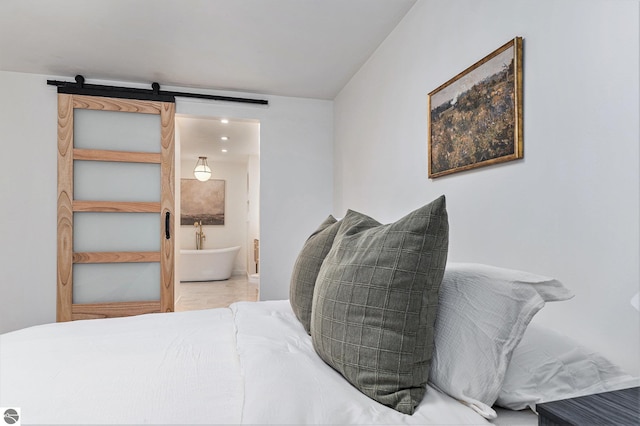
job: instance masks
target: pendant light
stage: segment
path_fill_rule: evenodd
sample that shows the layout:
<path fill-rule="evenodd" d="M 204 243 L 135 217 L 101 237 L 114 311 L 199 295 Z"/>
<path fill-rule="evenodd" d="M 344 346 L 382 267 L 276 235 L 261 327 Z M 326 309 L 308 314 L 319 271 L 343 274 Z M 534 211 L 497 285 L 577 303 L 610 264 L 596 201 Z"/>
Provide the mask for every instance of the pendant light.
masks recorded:
<path fill-rule="evenodd" d="M 196 179 L 203 182 L 209 180 L 211 176 L 211 170 L 207 162 L 207 157 L 200 156 L 195 167 L 193 172 Z"/>

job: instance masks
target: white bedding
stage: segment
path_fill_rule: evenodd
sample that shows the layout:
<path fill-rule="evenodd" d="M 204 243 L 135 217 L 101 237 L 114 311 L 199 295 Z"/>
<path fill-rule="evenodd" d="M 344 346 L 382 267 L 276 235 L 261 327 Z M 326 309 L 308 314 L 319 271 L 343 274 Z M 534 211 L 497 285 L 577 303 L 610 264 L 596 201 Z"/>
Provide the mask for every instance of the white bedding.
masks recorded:
<path fill-rule="evenodd" d="M 295 317 L 287 301 L 252 303 L 245 302 L 232 305 L 238 331 L 237 344 L 245 379 L 245 408 L 243 412 L 243 423 L 308 424 L 314 423 L 335 424 L 486 424 L 486 420 L 472 410 L 433 388 L 429 388 L 425 398 L 413 415 L 405 415 L 372 400 L 350 385 L 340 374 L 324 363 L 314 351 L 311 340 Z"/>
<path fill-rule="evenodd" d="M 310 338 L 296 319 L 287 301 L 233 304 L 231 308 L 102 320 L 92 320 L 38 326 L 0 336 L 0 407 L 20 407 L 23 423 L 70 424 L 122 423 L 131 424 L 235 424 L 239 423 L 304 424 L 320 423 L 345 424 L 487 424 L 486 420 L 469 408 L 431 387 L 414 415 L 404 415 L 380 404 L 360 393 L 316 355 Z"/>
<path fill-rule="evenodd" d="M 232 314 L 227 308 L 169 314 L 153 314 L 125 318 L 79 321 L 38 326 L 0 336 L 0 406 L 21 408 L 22 424 L 88 424 L 105 423 L 148 424 L 239 423 L 241 419 L 243 384 L 235 348 L 235 333 Z"/>

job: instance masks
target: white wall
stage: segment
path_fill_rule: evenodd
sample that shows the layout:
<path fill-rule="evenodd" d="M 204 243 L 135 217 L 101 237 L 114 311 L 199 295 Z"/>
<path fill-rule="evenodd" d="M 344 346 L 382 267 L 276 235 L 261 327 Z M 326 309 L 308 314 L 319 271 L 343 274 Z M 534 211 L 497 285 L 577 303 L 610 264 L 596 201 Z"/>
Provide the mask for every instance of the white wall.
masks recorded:
<path fill-rule="evenodd" d="M 0 142 L 2 149 L 0 160 L 0 198 L 4 202 L 0 214 L 0 300 L 4 303 L 0 313 L 0 333 L 33 325 L 55 321 L 56 299 L 56 263 L 57 99 L 55 87 L 45 85 L 48 78 L 73 81 L 72 77 L 35 75 L 0 71 Z M 178 112 L 197 115 L 230 116 L 260 119 L 261 125 L 261 233 L 262 245 L 261 298 L 266 299 L 288 298 L 290 271 L 299 249 L 308 235 L 329 212 L 332 204 L 332 102 L 282 97 L 259 97 L 269 99 L 271 105 L 258 107 L 221 102 L 210 102 L 180 99 L 177 103 Z M 178 88 L 162 88 L 168 90 L 186 90 Z M 104 84 L 121 85 L 117 81 Z"/>
<path fill-rule="evenodd" d="M 46 76 L 0 72 L 0 140 L 2 152 L 0 156 L 0 197 L 2 204 L 0 211 L 0 296 L 3 306 L 0 310 L 0 333 L 30 325 L 55 321 L 56 297 L 57 189 L 57 99 L 56 88 L 46 85 Z"/>
<path fill-rule="evenodd" d="M 260 158 L 256 154 L 249 157 L 247 178 L 248 180 L 248 189 L 249 197 L 247 231 L 247 273 L 250 275 L 259 272 L 259 265 L 256 268 L 256 259 L 259 263 L 259 252 L 257 258 L 254 248 L 254 240 L 260 240 L 260 231 L 259 227 L 260 223 Z"/>
<path fill-rule="evenodd" d="M 450 220 L 450 260 L 479 262 L 555 276 L 563 281 L 577 295 L 571 301 L 548 304 L 535 319 L 580 339 L 637 375 L 640 371 L 640 338 L 639 315 L 628 303 L 640 284 L 639 269 L 639 13 L 637 1 L 561 0 L 419 0 L 407 16 L 336 98 L 334 106 L 334 209 L 339 216 L 348 208 L 362 211 L 384 222 L 391 222 L 439 195 L 446 193 Z M 427 93 L 516 36 L 524 36 L 524 160 L 428 180 L 427 176 Z"/>

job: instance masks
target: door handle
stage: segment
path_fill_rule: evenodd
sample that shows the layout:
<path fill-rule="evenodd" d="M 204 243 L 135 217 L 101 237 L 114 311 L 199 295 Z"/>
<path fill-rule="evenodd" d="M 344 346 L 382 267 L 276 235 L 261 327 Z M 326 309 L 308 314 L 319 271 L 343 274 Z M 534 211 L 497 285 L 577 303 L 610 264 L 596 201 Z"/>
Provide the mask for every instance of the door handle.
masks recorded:
<path fill-rule="evenodd" d="M 165 217 L 165 236 L 167 240 L 171 238 L 170 229 L 170 213 L 171 212 L 167 211 Z"/>

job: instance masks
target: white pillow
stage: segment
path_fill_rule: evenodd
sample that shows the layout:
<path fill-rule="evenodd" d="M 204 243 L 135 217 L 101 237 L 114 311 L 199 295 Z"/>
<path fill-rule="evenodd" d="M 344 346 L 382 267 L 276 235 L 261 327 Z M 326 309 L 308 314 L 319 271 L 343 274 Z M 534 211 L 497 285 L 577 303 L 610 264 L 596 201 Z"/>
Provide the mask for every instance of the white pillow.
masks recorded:
<path fill-rule="evenodd" d="M 526 328 L 533 316 L 549 301 L 567 300 L 574 295 L 557 280 L 525 272 L 504 269 L 486 265 L 462 263 L 448 263 L 440 289 L 439 304 L 435 328 L 435 345 L 429 380 L 434 386 L 469 406 L 481 415 L 490 419 L 497 416 L 491 407 L 498 397 L 512 352 L 519 343 Z"/>
<path fill-rule="evenodd" d="M 535 404 L 631 387 L 639 385 L 640 379 L 632 377 L 602 356 L 580 345 L 573 340 L 548 328 L 534 324 L 530 324 L 521 341 L 513 353 L 496 405 L 515 410 L 523 409 L 528 406 L 535 411 Z"/>

